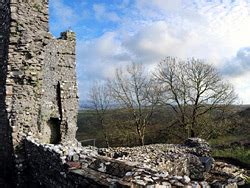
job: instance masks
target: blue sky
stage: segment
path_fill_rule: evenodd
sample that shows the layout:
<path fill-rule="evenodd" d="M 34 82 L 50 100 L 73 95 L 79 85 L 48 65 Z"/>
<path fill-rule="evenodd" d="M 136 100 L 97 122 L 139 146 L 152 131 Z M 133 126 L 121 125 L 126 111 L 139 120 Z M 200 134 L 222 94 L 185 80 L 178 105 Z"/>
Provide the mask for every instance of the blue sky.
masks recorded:
<path fill-rule="evenodd" d="M 194 57 L 205 59 L 216 66 L 225 78 L 234 85 L 241 102 L 245 104 L 250 104 L 250 12 L 250 0 L 136 0 L 50 0 L 50 30 L 55 36 L 59 36 L 60 32 L 70 29 L 76 32 L 77 36 L 77 70 L 80 100 L 86 100 L 89 89 L 94 81 L 101 81 L 107 78 L 112 78 L 114 71 L 116 67 L 125 65 L 133 61 L 145 64 L 147 68 L 152 69 L 162 59 L 167 56 L 174 56 L 182 58 Z"/>

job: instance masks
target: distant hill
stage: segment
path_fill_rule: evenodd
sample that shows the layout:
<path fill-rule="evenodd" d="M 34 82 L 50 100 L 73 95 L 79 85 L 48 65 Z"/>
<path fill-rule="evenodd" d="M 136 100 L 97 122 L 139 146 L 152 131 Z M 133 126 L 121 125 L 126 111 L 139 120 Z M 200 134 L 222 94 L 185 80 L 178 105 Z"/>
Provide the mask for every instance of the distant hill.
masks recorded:
<path fill-rule="evenodd" d="M 81 108 L 78 110 L 88 110 L 93 109 L 93 105 L 90 101 L 86 100 L 80 100 L 79 104 L 79 108 Z M 112 104 L 111 109 L 115 109 L 119 107 L 120 106 L 116 104 Z"/>
<path fill-rule="evenodd" d="M 78 110 L 85 110 L 90 109 L 92 105 L 88 100 L 80 100 L 79 104 L 79 108 L 81 108 Z"/>

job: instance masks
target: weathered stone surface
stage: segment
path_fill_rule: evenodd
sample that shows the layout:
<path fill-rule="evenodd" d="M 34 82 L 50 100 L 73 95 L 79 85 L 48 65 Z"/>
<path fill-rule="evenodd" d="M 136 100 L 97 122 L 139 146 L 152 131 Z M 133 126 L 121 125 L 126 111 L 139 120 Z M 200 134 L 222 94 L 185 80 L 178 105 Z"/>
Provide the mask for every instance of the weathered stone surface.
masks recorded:
<path fill-rule="evenodd" d="M 146 167 L 150 164 L 149 160 L 146 166 L 140 165 L 140 162 L 136 162 L 132 160 L 132 155 L 131 150 L 135 151 L 135 148 L 123 148 L 123 153 L 126 154 L 127 159 L 120 155 L 118 158 L 114 158 L 103 156 L 103 148 L 102 151 L 102 155 L 97 154 L 101 150 L 93 147 L 82 147 L 78 144 L 70 146 L 63 144 L 56 145 L 50 144 L 40 144 L 38 139 L 33 139 L 32 137 L 28 137 L 25 143 L 26 152 L 28 155 L 28 166 L 30 167 L 32 178 L 37 183 L 44 186 L 49 186 L 76 187 L 81 186 L 86 187 L 90 186 L 103 187 L 183 187 L 236 187 L 241 184 L 244 184 L 244 180 L 242 177 L 243 171 L 231 165 L 216 162 L 214 166 L 210 171 L 205 173 L 203 180 L 196 180 L 187 174 L 179 175 L 166 171 L 169 169 L 163 168 L 158 163 L 158 168 L 151 168 Z M 172 145 L 157 144 L 141 147 L 136 147 L 135 158 L 138 152 L 143 157 L 145 157 L 142 151 L 155 148 L 158 152 L 167 146 L 168 150 L 164 149 L 164 153 L 173 153 L 175 149 L 179 152 L 188 152 L 190 148 L 177 145 L 174 150 Z M 80 156 L 79 161 L 75 162 L 71 156 L 76 155 Z M 191 163 L 186 163 L 185 169 L 190 169 Z M 174 155 L 168 155 L 169 159 L 176 160 Z M 121 152 L 121 148 L 112 148 L 113 153 L 116 150 Z M 154 163 L 154 159 L 151 158 L 151 163 Z M 45 168 L 50 169 L 49 171 L 44 171 Z M 178 169 L 185 166 L 175 167 Z M 181 147 L 181 151 L 177 150 Z M 49 174 L 53 171 L 53 175 Z M 108 150 L 105 150 L 106 155 Z M 151 153 L 147 152 L 149 156 Z"/>
<path fill-rule="evenodd" d="M 202 144 L 191 145 L 182 145 L 164 144 L 148 145 L 143 147 L 123 148 L 125 147 L 117 148 L 104 148 L 98 150 L 99 154 L 117 159 L 121 161 L 130 161 L 135 163 L 138 167 L 142 167 L 149 168 L 155 170 L 163 170 L 173 175 L 179 175 L 181 176 L 186 175 L 190 176 L 193 180 L 200 180 L 204 179 L 204 173 L 208 171 L 212 168 L 213 160 L 211 157 L 205 157 L 210 156 L 210 152 L 208 144 L 202 139 Z M 201 141 L 201 139 L 197 139 L 197 140 Z"/>
<path fill-rule="evenodd" d="M 25 161 L 25 155 L 23 147 L 23 140 L 29 133 L 46 143 L 75 142 L 76 124 L 77 119 L 78 103 L 76 79 L 75 66 L 75 33 L 68 31 L 63 33 L 59 39 L 53 38 L 49 32 L 48 19 L 48 0 L 34 0 L 30 1 L 18 0 L 0 0 L 0 146 L 0 169 L 0 176 L 14 176 L 6 172 L 17 172 L 14 179 L 21 182 L 26 179 L 22 175 L 26 168 Z"/>
<path fill-rule="evenodd" d="M 207 157 L 211 156 L 211 149 L 209 145 L 204 139 L 198 138 L 191 138 L 187 139 L 184 143 L 183 146 L 185 146 L 191 149 L 189 151 L 190 153 L 194 153 L 197 156 L 204 156 L 202 157 L 207 156 Z"/>

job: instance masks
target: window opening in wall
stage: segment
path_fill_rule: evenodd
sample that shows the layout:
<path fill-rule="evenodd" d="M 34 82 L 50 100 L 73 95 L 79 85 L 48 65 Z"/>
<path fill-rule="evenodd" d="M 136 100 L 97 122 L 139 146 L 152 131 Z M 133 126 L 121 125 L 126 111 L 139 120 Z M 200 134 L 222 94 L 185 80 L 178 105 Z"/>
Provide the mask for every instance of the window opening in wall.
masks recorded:
<path fill-rule="evenodd" d="M 61 93 L 61 85 L 59 81 L 57 84 L 57 90 L 56 88 L 57 92 L 57 103 L 60 116 L 60 120 L 62 120 L 62 108 Z"/>
<path fill-rule="evenodd" d="M 51 130 L 50 143 L 53 144 L 59 144 L 61 140 L 61 135 L 60 130 L 61 120 L 60 122 L 59 118 L 53 118 L 51 117 L 48 122 L 48 126 L 49 126 Z"/>

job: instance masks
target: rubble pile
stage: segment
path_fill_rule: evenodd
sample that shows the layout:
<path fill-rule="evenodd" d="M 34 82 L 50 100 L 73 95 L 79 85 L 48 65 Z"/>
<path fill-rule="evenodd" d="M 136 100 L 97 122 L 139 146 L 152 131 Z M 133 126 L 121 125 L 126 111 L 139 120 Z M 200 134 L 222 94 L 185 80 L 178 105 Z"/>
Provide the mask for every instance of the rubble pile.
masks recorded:
<path fill-rule="evenodd" d="M 202 148 L 204 140 L 194 138 L 196 139 L 189 139 L 187 143 L 192 142 L 197 144 L 195 145 L 186 145 L 186 143 L 183 145 L 165 144 L 161 144 L 149 145 L 141 147 L 125 148 L 126 147 L 112 148 L 108 148 L 98 149 L 98 154 L 113 158 L 117 160 L 124 161 L 130 161 L 136 164 L 140 168 L 148 168 L 157 171 L 164 171 L 177 176 L 190 175 L 193 179 L 197 180 L 204 179 L 203 173 L 210 170 L 212 166 L 213 162 L 213 158 L 210 157 L 210 149 L 207 143 L 204 148 L 203 146 Z M 202 144 L 198 143 L 201 142 Z"/>
<path fill-rule="evenodd" d="M 58 185 L 58 183 L 65 187 L 75 186 L 82 187 L 93 185 L 97 187 L 135 187 L 137 186 L 146 187 L 207 187 L 212 186 L 223 187 L 236 187 L 244 184 L 244 170 L 238 169 L 237 167 L 220 162 L 215 162 L 210 155 L 210 147 L 204 140 L 195 138 L 187 140 L 184 144 L 180 145 L 166 144 L 158 144 L 139 147 L 127 148 L 123 147 L 117 148 L 103 148 L 99 149 L 94 147 L 82 147 L 78 142 L 60 144 L 56 145 L 50 144 L 40 144 L 38 140 L 29 136 L 26 141 L 26 148 L 30 164 L 27 164 L 34 170 L 33 177 L 42 185 Z M 44 171 L 45 168 L 50 168 L 50 172 L 54 169 L 54 174 L 50 174 L 51 179 Z M 41 173 L 37 172 L 37 169 L 44 169 Z M 38 161 L 41 161 L 39 165 Z"/>

